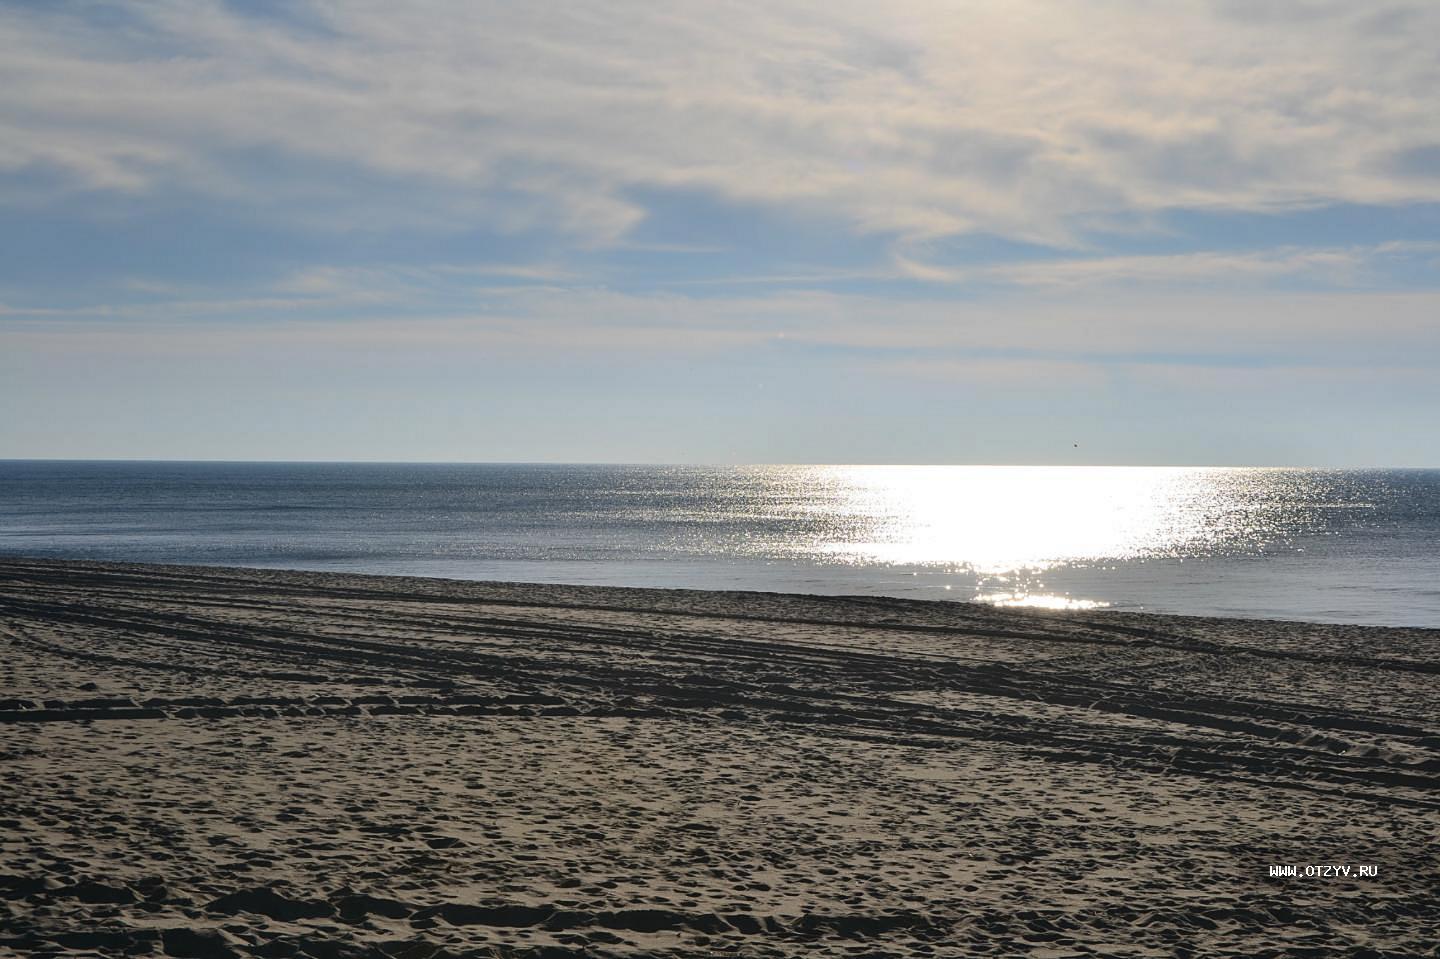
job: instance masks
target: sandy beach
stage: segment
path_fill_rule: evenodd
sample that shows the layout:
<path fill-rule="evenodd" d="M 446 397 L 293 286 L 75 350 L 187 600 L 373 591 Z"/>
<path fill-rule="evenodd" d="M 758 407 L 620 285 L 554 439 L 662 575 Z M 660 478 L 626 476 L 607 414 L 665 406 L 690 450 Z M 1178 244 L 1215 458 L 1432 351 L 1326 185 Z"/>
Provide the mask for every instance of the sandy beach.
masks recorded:
<path fill-rule="evenodd" d="M 1440 956 L 1440 631 L 1098 613 L 1046 613 L 888 599 L 497 584 L 391 577 L 9 559 L 0 572 L 0 953 L 40 955 L 404 957 L 1156 956 Z"/>

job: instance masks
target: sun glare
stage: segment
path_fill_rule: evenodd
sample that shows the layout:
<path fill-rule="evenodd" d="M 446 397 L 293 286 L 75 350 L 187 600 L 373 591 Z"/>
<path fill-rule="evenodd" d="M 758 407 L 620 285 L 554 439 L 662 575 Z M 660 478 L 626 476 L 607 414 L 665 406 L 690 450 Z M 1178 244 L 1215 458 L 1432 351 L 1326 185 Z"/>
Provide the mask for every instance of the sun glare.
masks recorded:
<path fill-rule="evenodd" d="M 1180 559 L 1226 553 L 1255 553 L 1296 524 L 1295 511 L 1321 494 L 1313 476 L 1299 479 L 1294 471 L 1216 468 L 941 466 L 825 466 L 764 469 L 777 494 L 769 515 L 779 522 L 777 537 L 746 542 L 744 552 L 855 566 L 885 565 L 929 573 L 953 573 L 974 591 L 974 599 L 1005 605 L 1076 609 L 1105 605 L 1056 593 L 1042 582 L 1047 570 L 1163 558 Z"/>
<path fill-rule="evenodd" d="M 1234 482 L 1228 470 L 1169 468 L 883 467 L 832 467 L 837 499 L 817 506 L 868 517 L 870 535 L 863 539 L 835 540 L 816 545 L 837 558 L 868 562 L 962 566 L 980 574 L 997 575 L 1022 570 L 1042 570 L 1056 564 L 1177 554 L 1222 535 L 1236 535 L 1226 488 Z"/>

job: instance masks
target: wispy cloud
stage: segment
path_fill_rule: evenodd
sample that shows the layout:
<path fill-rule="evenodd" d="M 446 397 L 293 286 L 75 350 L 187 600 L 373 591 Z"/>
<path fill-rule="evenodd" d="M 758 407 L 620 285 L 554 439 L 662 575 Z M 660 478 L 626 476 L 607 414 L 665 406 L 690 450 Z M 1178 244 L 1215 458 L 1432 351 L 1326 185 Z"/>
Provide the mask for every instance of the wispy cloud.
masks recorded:
<path fill-rule="evenodd" d="M 138 0 L 93 21 L 89 4 L 63 3 L 0 10 L 0 170 L 41 172 L 75 188 L 143 194 L 171 186 L 269 204 L 273 215 L 315 216 L 338 166 L 411 186 L 385 213 L 526 229 L 539 223 L 593 243 L 616 243 L 646 217 L 635 188 L 697 188 L 729 199 L 839 216 L 851 229 L 923 237 L 974 231 L 1063 243 L 1077 217 L 1174 208 L 1273 209 L 1327 203 L 1393 203 L 1440 200 L 1431 158 L 1440 133 L 1432 92 L 1440 86 L 1440 64 L 1420 37 L 1440 36 L 1440 6 L 1419 1 L 1376 4 L 1292 4 L 1270 17 L 1227 3 L 1061 2 L 817 2 L 514 4 L 444 0 L 294 4 L 284 18 L 247 13 L 217 0 Z M 323 214 L 349 227 L 369 216 L 353 191 L 340 189 Z"/>
<path fill-rule="evenodd" d="M 1041 261 L 983 266 L 942 266 L 898 253 L 894 256 L 898 274 L 934 283 L 993 283 L 1025 287 L 1070 287 L 1107 284 L 1144 285 L 1202 284 L 1213 289 L 1218 283 L 1232 289 L 1283 277 L 1310 278 L 1334 286 L 1353 285 L 1384 277 L 1378 270 L 1399 258 L 1432 257 L 1440 253 L 1440 242 L 1390 242 L 1374 245 L 1328 248 L 1281 246 L 1258 250 L 1234 252 L 1203 251 L 1187 253 L 1088 257 L 1057 257 Z"/>

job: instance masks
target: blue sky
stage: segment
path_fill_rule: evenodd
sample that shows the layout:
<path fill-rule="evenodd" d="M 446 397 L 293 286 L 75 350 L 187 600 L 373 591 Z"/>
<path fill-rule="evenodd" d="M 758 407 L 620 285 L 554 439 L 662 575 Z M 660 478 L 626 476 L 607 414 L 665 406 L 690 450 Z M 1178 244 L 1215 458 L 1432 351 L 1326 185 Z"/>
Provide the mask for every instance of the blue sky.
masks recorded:
<path fill-rule="evenodd" d="M 476 1 L 0 3 L 0 456 L 501 461 L 1088 463 L 1440 465 L 1440 81 L 1440 7 L 1430 3 L 1245 2 L 731 2 L 508 4 Z"/>

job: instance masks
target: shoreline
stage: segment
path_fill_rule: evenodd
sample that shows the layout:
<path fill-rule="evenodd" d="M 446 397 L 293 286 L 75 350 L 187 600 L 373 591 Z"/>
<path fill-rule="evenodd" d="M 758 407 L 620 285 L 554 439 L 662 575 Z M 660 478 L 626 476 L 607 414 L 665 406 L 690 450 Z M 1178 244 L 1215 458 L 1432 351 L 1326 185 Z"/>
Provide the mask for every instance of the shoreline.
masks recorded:
<path fill-rule="evenodd" d="M 128 955 L 302 955 L 376 958 L 633 956 L 1076 955 L 1429 955 L 1440 935 L 1440 867 L 1431 855 L 1440 840 L 1440 630 L 1126 613 L 1019 610 L 955 601 L 509 583 L 208 566 L 170 566 L 0 557 L 0 767 L 18 787 L 0 800 L 6 875 L 0 876 L 0 948 Z M 1350 876 L 1272 877 L 1271 866 L 1352 865 Z"/>
<path fill-rule="evenodd" d="M 1091 616 L 1159 625 L 1169 621 L 1193 621 L 1209 625 L 1229 623 L 1286 629 L 1302 627 L 1342 630 L 1369 630 L 1440 634 L 1440 625 L 1393 625 L 1331 620 L 1155 611 L 1105 605 L 1083 608 L 1006 605 L 974 599 L 929 599 L 881 593 L 824 593 L 778 590 L 619 585 L 496 579 L 476 579 L 451 576 L 199 563 L 159 563 L 124 560 L 74 558 L 0 552 L 0 567 L 10 563 L 110 570 L 200 571 L 220 575 L 240 573 L 370 581 L 390 581 L 451 585 L 460 590 L 472 586 L 517 590 L 570 591 L 579 595 L 588 591 L 702 597 L 780 596 L 825 601 L 888 604 L 912 604 L 941 607 L 958 606 L 995 612 L 1000 616 L 1076 619 Z"/>

